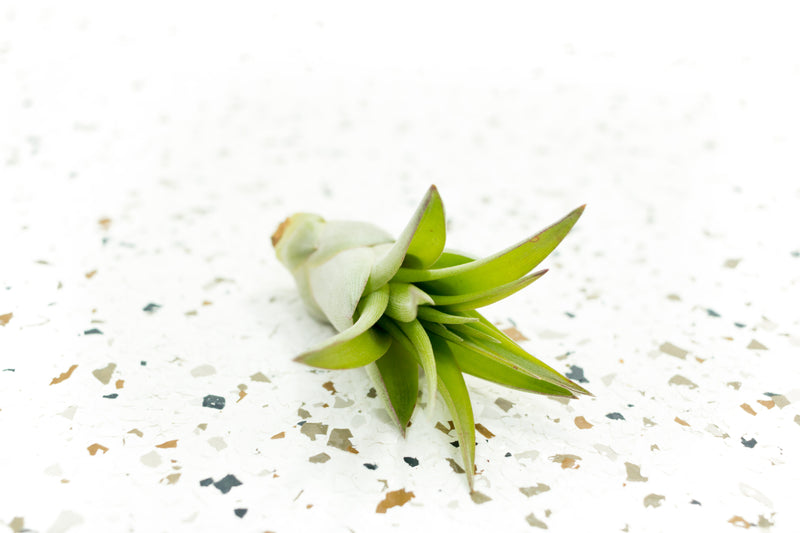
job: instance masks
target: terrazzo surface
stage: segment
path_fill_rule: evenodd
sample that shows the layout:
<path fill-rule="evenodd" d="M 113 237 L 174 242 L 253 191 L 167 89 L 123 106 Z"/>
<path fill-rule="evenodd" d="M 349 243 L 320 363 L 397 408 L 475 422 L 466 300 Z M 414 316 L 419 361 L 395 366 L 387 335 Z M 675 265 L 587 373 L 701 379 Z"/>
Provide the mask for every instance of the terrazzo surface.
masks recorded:
<path fill-rule="evenodd" d="M 89 531 L 344 531 L 539 531 L 797 531 L 800 468 L 800 167 L 798 163 L 800 66 L 787 16 L 772 12 L 762 39 L 740 39 L 736 24 L 721 28 L 715 44 L 706 44 L 704 26 L 679 12 L 660 15 L 681 26 L 689 44 L 670 41 L 668 27 L 634 11 L 639 29 L 629 29 L 611 13 L 589 13 L 626 37 L 611 37 L 585 21 L 573 27 L 567 7 L 539 19 L 527 12 L 463 13 L 452 28 L 452 41 L 438 46 L 439 26 L 450 12 L 434 12 L 425 24 L 410 9 L 391 24 L 371 7 L 358 10 L 373 26 L 361 26 L 345 11 L 255 6 L 201 7 L 11 2 L 0 9 L 0 368 L 0 531 L 59 533 Z M 431 182 L 437 185 L 445 202 L 450 247 L 485 256 L 532 234 L 584 202 L 589 206 L 574 230 L 545 264 L 549 274 L 526 290 L 483 312 L 533 353 L 596 395 L 571 402 L 530 395 L 467 377 L 477 426 L 475 491 L 470 493 L 451 420 L 440 399 L 430 417 L 418 409 L 405 439 L 396 431 L 363 370 L 320 371 L 294 363 L 291 358 L 333 332 L 306 315 L 291 277 L 274 258 L 268 238 L 279 222 L 297 210 L 372 222 L 398 234 Z M 479 26 L 499 38 L 487 46 L 469 38 Z M 396 42 L 412 28 L 421 36 L 406 48 Z M 737 24 L 754 24 L 749 13 L 730 13 Z"/>

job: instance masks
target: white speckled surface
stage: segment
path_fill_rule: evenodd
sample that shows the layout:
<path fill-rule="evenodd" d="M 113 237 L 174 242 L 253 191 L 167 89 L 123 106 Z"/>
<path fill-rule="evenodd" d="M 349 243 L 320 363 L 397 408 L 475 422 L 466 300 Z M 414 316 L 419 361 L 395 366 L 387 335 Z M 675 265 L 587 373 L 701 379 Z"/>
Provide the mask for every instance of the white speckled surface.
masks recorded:
<path fill-rule="evenodd" d="M 10 2 L 0 11 L 0 531 L 72 532 L 93 531 L 426 531 L 431 522 L 465 530 L 554 531 L 725 531 L 748 527 L 774 532 L 796 531 L 800 433 L 800 133 L 800 46 L 788 13 L 670 7 L 670 12 L 594 9 L 588 3 L 547 12 L 508 5 L 483 13 L 406 6 L 401 13 L 362 6 L 303 8 L 266 7 L 240 1 L 216 7 L 146 2 L 124 8 L 101 2 Z M 291 358 L 332 331 L 306 316 L 290 278 L 273 256 L 267 239 L 277 224 L 295 210 L 315 211 L 329 218 L 361 218 L 398 233 L 430 183 L 437 183 L 447 210 L 450 246 L 484 256 L 533 233 L 584 202 L 589 206 L 573 232 L 546 262 L 551 272 L 530 288 L 484 311 L 491 320 L 525 334 L 524 347 L 585 384 L 596 396 L 565 404 L 468 378 L 476 418 L 494 437 L 478 436 L 476 494 L 450 464 L 460 460 L 441 404 L 431 420 L 418 410 L 405 440 L 391 426 L 363 371 L 313 372 Z M 378 514 L 380 502 L 402 490 L 411 500 Z M 225 398 L 224 409 L 202 405 L 209 395 Z"/>

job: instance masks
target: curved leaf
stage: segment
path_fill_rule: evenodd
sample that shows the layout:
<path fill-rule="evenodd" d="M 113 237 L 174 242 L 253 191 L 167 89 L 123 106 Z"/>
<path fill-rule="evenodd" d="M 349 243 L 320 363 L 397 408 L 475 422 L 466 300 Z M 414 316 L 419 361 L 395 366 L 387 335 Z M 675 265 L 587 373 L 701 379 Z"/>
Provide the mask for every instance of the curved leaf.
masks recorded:
<path fill-rule="evenodd" d="M 387 285 L 390 291 L 389 302 L 385 312 L 387 316 L 403 322 L 408 322 L 414 320 L 417 316 L 418 306 L 425 304 L 431 305 L 434 303 L 430 296 L 420 289 L 413 285 L 405 283 L 393 283 L 391 282 Z"/>
<path fill-rule="evenodd" d="M 503 285 L 521 277 L 538 265 L 561 241 L 571 229 L 584 211 L 585 205 L 577 208 L 562 219 L 533 236 L 489 257 L 443 268 L 424 270 L 400 269 L 395 276 L 395 281 L 410 282 L 422 282 L 421 286 L 426 292 L 451 295 L 485 290 Z"/>
<path fill-rule="evenodd" d="M 437 382 L 437 374 L 434 354 L 430 339 L 426 331 L 419 321 L 416 319 L 410 322 L 396 322 L 400 329 L 411 342 L 415 350 L 426 377 L 426 386 L 428 393 L 428 405 L 427 410 L 429 414 L 433 411 L 436 402 Z"/>
<path fill-rule="evenodd" d="M 355 324 L 340 333 L 329 338 L 319 346 L 298 356 L 295 360 L 316 367 L 332 369 L 353 368 L 366 365 L 383 355 L 389 349 L 390 337 L 382 332 L 371 328 L 379 320 L 387 306 L 389 298 L 389 290 L 387 286 L 382 289 L 367 295 L 359 306 L 361 313 Z"/>
<path fill-rule="evenodd" d="M 342 251 L 334 255 L 326 261 L 316 266 L 310 264 L 305 267 L 308 278 L 309 298 L 313 299 L 327 319 L 339 332 L 343 331 L 353 325 L 353 316 L 367 284 L 374 258 L 372 252 L 367 248 L 360 247 Z M 302 294 L 303 289 L 301 279 L 297 280 Z"/>
<path fill-rule="evenodd" d="M 541 277 L 548 271 L 546 269 L 527 276 L 523 277 L 500 286 L 472 293 L 448 295 L 440 295 L 432 294 L 430 295 L 435 305 L 444 307 L 450 311 L 459 311 L 475 309 L 481 307 L 492 304 L 505 298 L 527 286 Z"/>
<path fill-rule="evenodd" d="M 445 245 L 446 236 L 445 217 L 443 203 L 436 187 L 432 184 L 423 203 L 425 207 L 418 225 L 409 244 L 403 264 L 404 267 L 413 268 L 428 268 L 440 257 Z"/>
<path fill-rule="evenodd" d="M 367 371 L 372 379 L 378 395 L 383 401 L 390 416 L 398 425 L 401 432 L 405 435 L 405 430 L 414 410 L 418 394 L 418 365 L 415 359 L 399 342 L 392 342 L 388 351 L 375 362 L 367 366 Z"/>
<path fill-rule="evenodd" d="M 547 395 L 575 398 L 572 392 L 564 388 L 530 376 L 511 367 L 501 363 L 483 354 L 465 347 L 458 343 L 447 342 L 449 347 L 459 367 L 462 371 L 482 379 L 494 382 L 504 386 L 524 391 Z"/>
<path fill-rule="evenodd" d="M 417 309 L 417 317 L 421 320 L 443 324 L 464 324 L 478 321 L 476 318 L 459 316 L 446 313 L 432 307 L 422 306 Z"/>
<path fill-rule="evenodd" d="M 385 254 L 374 263 L 367 285 L 367 291 L 374 290 L 389 282 L 404 262 L 413 244 L 415 256 L 409 257 L 409 264 L 423 265 L 427 266 L 433 263 L 439 256 L 444 247 L 445 236 L 444 217 L 441 199 L 435 186 L 431 186 L 412 217 L 398 239 Z M 421 232 L 418 238 L 417 232 Z"/>
<path fill-rule="evenodd" d="M 461 372 L 450 350 L 448 343 L 441 338 L 435 337 L 431 340 L 436 350 L 436 363 L 441 394 L 452 417 L 457 434 L 464 467 L 471 491 L 474 486 L 475 436 L 474 418 L 468 391 Z"/>
<path fill-rule="evenodd" d="M 548 382 L 578 394 L 593 395 L 587 390 L 573 382 L 523 349 L 476 311 L 464 311 L 465 316 L 478 318 L 479 322 L 465 326 L 479 329 L 484 333 L 489 335 L 499 342 L 491 343 L 476 337 L 469 339 L 465 337 L 462 347 L 476 351 L 504 365 L 524 373 L 534 378 Z"/>

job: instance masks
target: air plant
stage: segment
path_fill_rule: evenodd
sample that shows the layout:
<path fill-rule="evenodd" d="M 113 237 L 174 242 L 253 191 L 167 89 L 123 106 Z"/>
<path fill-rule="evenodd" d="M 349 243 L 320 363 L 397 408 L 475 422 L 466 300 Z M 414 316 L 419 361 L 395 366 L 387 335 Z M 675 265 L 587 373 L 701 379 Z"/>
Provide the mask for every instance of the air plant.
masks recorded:
<path fill-rule="evenodd" d="M 313 317 L 330 324 L 339 332 L 294 360 L 325 370 L 365 367 L 388 412 L 404 435 L 416 405 L 419 391 L 419 366 L 424 370 L 428 407 L 433 410 L 438 390 L 452 416 L 470 489 L 473 485 L 475 450 L 475 425 L 469 396 L 462 372 L 512 388 L 546 395 L 571 398 L 588 392 L 524 350 L 475 310 L 503 299 L 539 279 L 547 270 L 529 273 L 559 244 L 582 214 L 584 205 L 535 235 L 489 257 L 477 260 L 462 254 L 445 250 L 445 217 L 442 201 L 435 186 L 431 187 L 398 239 L 369 223 L 346 221 L 327 221 L 316 215 L 298 212 L 281 223 L 271 239 L 277 256 L 293 275 L 305 306 Z"/>

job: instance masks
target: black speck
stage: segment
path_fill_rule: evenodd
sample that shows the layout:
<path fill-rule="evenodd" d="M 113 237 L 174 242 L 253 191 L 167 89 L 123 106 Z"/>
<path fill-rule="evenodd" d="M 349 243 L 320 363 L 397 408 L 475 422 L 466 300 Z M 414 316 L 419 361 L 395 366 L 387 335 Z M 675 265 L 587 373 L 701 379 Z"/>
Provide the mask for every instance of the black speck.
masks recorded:
<path fill-rule="evenodd" d="M 698 501 L 694 499 L 689 502 L 694 505 L 702 505 L 701 502 Z"/>
<path fill-rule="evenodd" d="M 739 328 L 743 328 L 746 327 L 746 324 L 738 322 L 734 322 L 734 325 Z"/>
<path fill-rule="evenodd" d="M 570 318 L 574 318 L 576 316 L 573 313 L 569 312 L 565 312 L 565 315 Z"/>
<path fill-rule="evenodd" d="M 91 328 L 93 329 L 86 330 L 84 331 L 84 335 L 90 335 L 97 334 L 102 335 L 103 333 L 102 331 L 96 328 Z"/>
<path fill-rule="evenodd" d="M 302 420 L 298 422 L 297 425 L 300 426 L 304 425 L 306 422 L 306 420 Z"/>
<path fill-rule="evenodd" d="M 377 464 L 368 463 L 364 463 L 364 465 L 367 469 L 371 470 L 375 470 L 378 468 Z"/>
<path fill-rule="evenodd" d="M 800 257 L 800 250 L 795 250 L 790 253 L 791 256 L 796 258 Z"/>
<path fill-rule="evenodd" d="M 505 457 L 510 457 L 513 455 L 509 452 L 508 451 L 505 455 Z"/>
<path fill-rule="evenodd" d="M 769 392 L 766 392 L 763 394 L 769 397 L 780 396 L 781 394 Z"/>
<path fill-rule="evenodd" d="M 223 409 L 225 406 L 225 398 L 220 396 L 210 395 L 206 395 L 203 400 L 203 407 L 209 407 L 217 409 Z"/>
<path fill-rule="evenodd" d="M 234 509 L 234 513 L 240 518 L 244 517 L 246 514 L 248 510 L 249 509 L 243 508 L 236 508 L 238 509 Z"/>
<path fill-rule="evenodd" d="M 419 462 L 417 458 L 411 457 L 404 457 L 404 461 L 409 465 L 412 467 L 414 467 L 418 466 Z"/>
<path fill-rule="evenodd" d="M 146 305 L 143 309 L 144 312 L 152 313 L 159 309 L 161 305 L 154 303 L 151 302 Z"/>
<path fill-rule="evenodd" d="M 589 383 L 589 380 L 585 378 L 584 374 L 584 370 L 580 367 L 575 365 L 571 365 L 569 372 L 565 374 L 567 378 L 582 383 Z"/>
<path fill-rule="evenodd" d="M 3 370 L 5 372 L 15 372 L 15 369 L 12 368 L 8 368 Z"/>
<path fill-rule="evenodd" d="M 103 237 L 101 241 L 104 246 L 106 245 L 109 240 L 108 237 Z"/>
<path fill-rule="evenodd" d="M 113 394 L 104 395 L 103 398 L 114 399 L 115 399 L 119 396 L 118 395 L 117 393 L 111 393 Z"/>
<path fill-rule="evenodd" d="M 750 448 L 754 448 L 757 442 L 755 438 L 753 438 L 749 440 L 747 440 L 743 437 L 741 437 L 741 443 L 746 447 Z"/>
<path fill-rule="evenodd" d="M 213 479 L 211 478 L 207 478 L 205 479 L 204 479 L 199 482 L 200 486 L 205 487 L 210 485 L 213 483 Z"/>
<path fill-rule="evenodd" d="M 140 365 L 142 366 L 146 366 L 147 364 L 147 362 L 145 361 L 140 361 Z"/>
<path fill-rule="evenodd" d="M 454 442 L 449 443 L 453 446 L 457 448 L 459 447 L 459 442 L 457 441 L 452 441 Z"/>
<path fill-rule="evenodd" d="M 625 420 L 624 416 L 620 413 L 618 412 L 613 412 L 605 415 L 608 418 L 614 420 Z"/>
<path fill-rule="evenodd" d="M 627 404 L 627 407 L 631 408 L 634 407 L 634 404 Z"/>
<path fill-rule="evenodd" d="M 708 315 L 712 317 L 720 317 L 721 315 L 712 309 L 710 308 L 709 308 L 706 310 Z"/>
<path fill-rule="evenodd" d="M 229 474 L 220 480 L 214 483 L 214 486 L 220 490 L 224 494 L 228 493 L 233 487 L 243 485 L 234 475 Z"/>
<path fill-rule="evenodd" d="M 372 389 L 371 387 L 367 394 L 367 397 L 372 398 L 373 398 L 377 397 L 377 393 L 375 388 L 373 387 Z"/>

